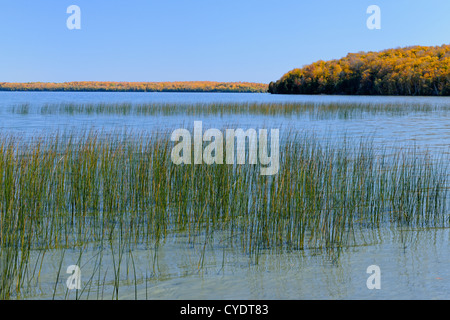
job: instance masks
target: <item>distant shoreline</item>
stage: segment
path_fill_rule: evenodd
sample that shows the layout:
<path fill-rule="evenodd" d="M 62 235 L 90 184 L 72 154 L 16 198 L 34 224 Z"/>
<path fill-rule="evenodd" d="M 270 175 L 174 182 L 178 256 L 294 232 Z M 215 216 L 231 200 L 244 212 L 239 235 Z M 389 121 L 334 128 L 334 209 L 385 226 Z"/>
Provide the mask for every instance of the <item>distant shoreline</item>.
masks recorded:
<path fill-rule="evenodd" d="M 266 93 L 268 90 L 268 84 L 248 82 L 224 82 L 202 81 L 166 82 L 111 82 L 89 81 L 83 81 L 79 82 L 50 83 L 46 82 L 12 83 L 4 82 L 0 82 L 0 91 L 13 91 L 24 92 L 28 91 L 39 92 L 198 92 L 239 93 Z"/>

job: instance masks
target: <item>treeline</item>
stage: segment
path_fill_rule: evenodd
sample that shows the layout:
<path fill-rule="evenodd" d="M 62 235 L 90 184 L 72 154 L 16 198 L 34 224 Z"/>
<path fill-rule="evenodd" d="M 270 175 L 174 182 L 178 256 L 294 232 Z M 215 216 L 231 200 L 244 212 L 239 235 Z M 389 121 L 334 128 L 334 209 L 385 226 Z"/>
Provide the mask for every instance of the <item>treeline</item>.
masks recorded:
<path fill-rule="evenodd" d="M 450 95 L 450 45 L 432 47 L 416 46 L 386 50 L 379 52 L 371 52 L 351 53 L 339 60 L 319 61 L 299 69 L 295 69 L 287 73 L 279 81 L 269 83 L 269 92 L 276 94 L 336 94 L 359 95 L 423 95 L 446 96 Z"/>
<path fill-rule="evenodd" d="M 0 83 L 0 91 L 108 91 L 131 92 L 267 92 L 267 84 L 246 82 L 223 82 L 201 81 L 171 82 L 108 82 L 86 81 L 80 82 L 50 83 L 39 82 L 23 83 Z"/>

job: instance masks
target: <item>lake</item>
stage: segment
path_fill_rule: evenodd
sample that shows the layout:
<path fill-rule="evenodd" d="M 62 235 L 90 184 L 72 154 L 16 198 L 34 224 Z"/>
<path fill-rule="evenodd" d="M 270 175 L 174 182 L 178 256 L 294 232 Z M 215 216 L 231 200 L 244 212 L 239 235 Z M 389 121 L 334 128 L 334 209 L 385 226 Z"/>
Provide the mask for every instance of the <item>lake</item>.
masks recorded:
<path fill-rule="evenodd" d="M 415 148 L 437 155 L 450 154 L 450 97 L 305 96 L 235 93 L 140 93 L 0 92 L 0 132 L 26 137 L 33 137 L 61 130 L 119 130 L 123 129 L 152 132 L 169 131 L 179 128 L 192 129 L 194 120 L 202 120 L 205 128 L 275 128 L 314 133 L 321 139 L 339 139 L 344 136 L 356 139 L 370 137 L 379 148 L 391 150 Z M 121 278 L 120 299 L 284 299 L 450 299 L 450 271 L 449 228 L 406 228 L 402 229 L 383 228 L 366 234 L 362 245 L 345 248 L 337 260 L 321 252 L 287 252 L 279 254 L 268 251 L 262 253 L 257 265 L 236 248 L 228 248 L 219 243 L 206 246 L 204 269 L 197 269 L 198 260 L 203 254 L 201 241 L 187 246 L 182 235 L 170 237 L 159 248 L 139 247 L 133 251 L 133 264 L 138 276 Z M 313 117 L 309 114 L 279 114 L 275 115 L 253 114 L 146 115 L 92 114 L 44 114 L 38 110 L 47 104 L 75 104 L 122 103 L 138 104 L 161 103 L 183 104 L 246 103 L 372 104 L 380 105 L 403 104 L 406 110 L 400 114 L 390 112 L 347 117 Z M 56 250 L 47 254 L 40 281 L 34 284 L 23 298 L 42 299 L 76 298 L 76 292 L 66 290 L 65 283 L 68 275 L 63 271 L 59 279 L 56 275 L 61 262 L 61 252 Z M 370 265 L 378 265 L 381 271 L 381 290 L 369 290 L 365 284 L 369 275 L 366 271 Z M 83 282 L 95 267 L 96 251 L 92 248 L 83 255 Z M 93 288 L 88 299 L 111 298 L 112 289 L 108 287 L 114 279 L 112 274 L 105 276 L 107 286 L 101 290 Z M 78 257 L 77 250 L 66 250 L 62 265 L 76 264 Z M 114 254 L 105 249 L 102 266 L 105 270 L 113 263 Z M 433 105 L 433 111 L 408 110 L 408 105 Z M 12 107 L 29 103 L 29 110 L 25 113 L 13 112 Z M 102 284 L 101 278 L 90 283 Z M 33 253 L 39 261 L 39 251 Z M 56 292 L 53 296 L 56 281 Z"/>
<path fill-rule="evenodd" d="M 140 93 L 52 92 L 0 92 L 0 130 L 35 136 L 50 130 L 89 129 L 94 128 L 106 130 L 124 128 L 131 130 L 144 131 L 172 130 L 176 128 L 192 129 L 193 121 L 202 120 L 205 128 L 211 127 L 218 128 L 233 126 L 245 128 L 293 128 L 327 136 L 344 135 L 351 137 L 370 136 L 382 145 L 414 145 L 446 152 L 445 148 L 449 146 L 450 136 L 450 97 L 397 97 L 375 96 L 342 96 L 276 95 L 257 93 Z M 206 103 L 355 103 L 378 104 L 428 104 L 438 108 L 442 107 L 442 111 L 426 112 L 409 112 L 397 117 L 387 114 L 371 115 L 354 119 L 311 119 L 307 117 L 297 116 L 231 115 L 180 115 L 155 117 L 147 116 L 128 116 L 96 114 L 78 114 L 72 115 L 56 114 L 43 114 L 32 111 L 46 104 L 74 103 L 79 104 L 112 103 L 129 103 L 133 104 L 152 103 L 178 103 L 183 104 Z M 24 103 L 30 103 L 30 112 L 24 116 L 10 112 L 10 108 Z"/>

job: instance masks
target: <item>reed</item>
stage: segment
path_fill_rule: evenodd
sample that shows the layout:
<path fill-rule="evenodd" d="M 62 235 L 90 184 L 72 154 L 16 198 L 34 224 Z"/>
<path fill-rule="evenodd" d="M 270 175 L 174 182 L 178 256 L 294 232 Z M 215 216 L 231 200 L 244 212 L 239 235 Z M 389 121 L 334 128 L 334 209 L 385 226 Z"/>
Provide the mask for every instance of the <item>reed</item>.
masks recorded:
<path fill-rule="evenodd" d="M 351 245 L 360 245 L 358 235 L 383 227 L 448 227 L 448 159 L 419 154 L 406 150 L 390 155 L 376 150 L 370 140 L 322 142 L 310 135 L 292 132 L 283 138 L 279 173 L 274 176 L 260 176 L 259 165 L 174 165 L 169 157 L 173 145 L 167 134 L 128 133 L 120 134 L 90 131 L 76 134 L 66 133 L 44 136 L 25 141 L 13 136 L 0 135 L 0 299 L 21 298 L 24 290 L 39 278 L 45 256 L 63 250 L 77 250 L 81 258 L 85 251 L 93 250 L 98 253 L 94 261 L 102 261 L 104 254 L 112 257 L 113 265 L 108 267 L 113 275 L 111 297 L 119 298 L 119 289 L 125 280 L 138 281 L 133 251 L 141 245 L 154 250 L 157 261 L 157 247 L 175 235 L 186 235 L 187 244 L 202 244 L 202 251 L 197 268 L 202 268 L 206 246 L 213 245 L 218 235 L 222 245 L 237 248 L 256 262 L 262 251 L 318 250 L 335 253 Z M 89 286 L 81 291 L 88 294 L 94 286 L 98 297 L 101 288 L 105 286 L 106 268 L 98 265 L 87 278 Z"/>
<path fill-rule="evenodd" d="M 447 115 L 450 110 L 450 104 L 412 103 L 373 103 L 329 102 L 315 103 L 311 102 L 257 103 L 195 103 L 191 104 L 185 103 L 143 103 L 139 104 L 133 103 L 70 103 L 48 104 L 33 107 L 29 103 L 14 107 L 9 110 L 13 113 L 26 114 L 33 112 L 44 115 L 52 114 L 67 115 L 122 115 L 145 116 L 162 116 L 181 115 L 206 116 L 210 115 L 219 116 L 240 114 L 245 115 L 261 115 L 306 117 L 310 119 L 349 119 L 373 117 L 379 115 L 401 116 L 413 113 L 421 113 L 438 112 Z"/>

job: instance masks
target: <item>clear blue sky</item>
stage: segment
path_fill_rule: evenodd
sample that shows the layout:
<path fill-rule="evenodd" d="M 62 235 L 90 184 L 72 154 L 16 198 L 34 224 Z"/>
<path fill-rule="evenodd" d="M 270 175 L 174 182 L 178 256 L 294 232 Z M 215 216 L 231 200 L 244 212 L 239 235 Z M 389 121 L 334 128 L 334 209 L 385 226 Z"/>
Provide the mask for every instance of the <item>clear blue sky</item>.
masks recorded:
<path fill-rule="evenodd" d="M 450 0 L 288 0 L 178 0 L 113 0 L 26 0 L 0 0 L 0 82 L 25 82 L 36 81 L 53 82 L 76 81 L 183 81 L 193 80 L 271 82 L 290 70 L 321 59 L 325 60 L 345 56 L 348 52 L 371 51 L 413 45 L 439 45 L 450 43 Z M 381 6 L 382 30 L 368 30 L 366 8 L 373 4 Z M 81 8 L 81 30 L 70 30 L 66 27 L 67 7 L 74 4 Z"/>

